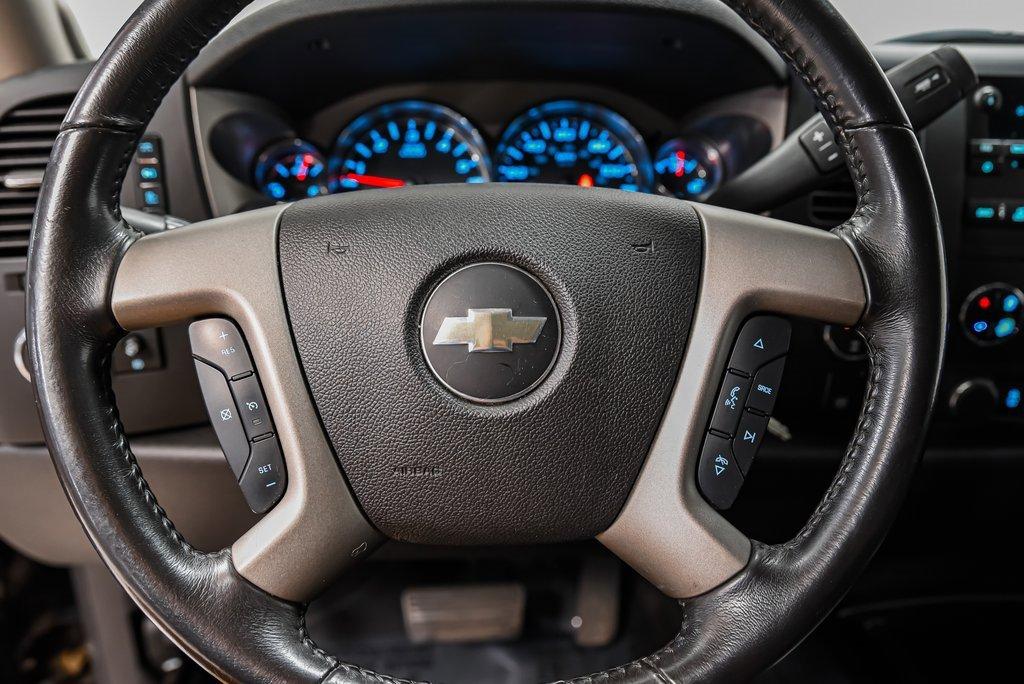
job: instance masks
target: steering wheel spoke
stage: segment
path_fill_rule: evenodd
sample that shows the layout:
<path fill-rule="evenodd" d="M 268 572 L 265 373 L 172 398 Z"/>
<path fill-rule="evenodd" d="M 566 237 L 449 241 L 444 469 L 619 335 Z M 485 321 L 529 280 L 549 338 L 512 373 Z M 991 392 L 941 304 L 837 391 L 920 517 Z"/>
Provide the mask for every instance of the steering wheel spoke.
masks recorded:
<path fill-rule="evenodd" d="M 704 261 L 692 336 L 669 404 L 647 460 L 619 517 L 598 539 L 668 595 L 681 599 L 702 594 L 720 585 L 747 565 L 751 542 L 714 509 L 697 490 L 697 465 L 709 418 L 733 342 L 742 322 L 753 313 L 770 313 L 803 317 L 846 326 L 857 325 L 866 307 L 865 283 L 854 252 L 838 234 L 711 206 L 695 205 L 704 233 Z"/>
<path fill-rule="evenodd" d="M 232 318 L 241 329 L 251 351 L 255 368 L 264 387 L 286 464 L 288 484 L 281 501 L 232 546 L 232 559 L 240 575 L 276 597 L 304 602 L 326 587 L 342 570 L 378 546 L 383 539 L 360 512 L 334 458 L 310 398 L 292 342 L 277 266 L 277 231 L 283 205 L 215 220 L 142 238 L 131 245 L 123 257 L 114 281 L 111 306 L 119 325 L 130 331 L 213 316 Z"/>

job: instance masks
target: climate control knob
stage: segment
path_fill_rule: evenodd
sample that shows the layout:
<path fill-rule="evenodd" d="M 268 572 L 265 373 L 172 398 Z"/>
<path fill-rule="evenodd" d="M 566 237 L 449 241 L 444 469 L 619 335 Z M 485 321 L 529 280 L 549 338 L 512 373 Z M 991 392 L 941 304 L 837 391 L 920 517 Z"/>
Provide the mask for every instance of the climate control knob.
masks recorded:
<path fill-rule="evenodd" d="M 1003 283 L 992 283 L 976 289 L 967 297 L 960 310 L 960 321 L 965 335 L 973 342 L 981 346 L 988 346 L 1002 343 L 1017 335 L 1020 329 L 1024 312 L 1024 294 L 1016 287 Z"/>

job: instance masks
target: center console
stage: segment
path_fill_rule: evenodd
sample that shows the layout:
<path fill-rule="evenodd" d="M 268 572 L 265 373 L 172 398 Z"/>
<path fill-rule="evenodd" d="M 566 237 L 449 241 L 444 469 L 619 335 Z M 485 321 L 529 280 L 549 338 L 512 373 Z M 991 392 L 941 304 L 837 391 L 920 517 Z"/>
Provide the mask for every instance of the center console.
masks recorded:
<path fill-rule="evenodd" d="M 1024 349 L 1021 333 L 1024 278 L 1024 70 L 1019 75 L 989 76 L 982 72 L 982 80 L 971 101 L 965 103 L 961 124 L 964 161 L 961 171 L 933 165 L 932 174 L 948 184 L 947 173 L 960 178 L 963 195 L 960 220 L 945 230 L 958 230 L 959 250 L 948 253 L 953 277 L 950 345 L 942 408 L 958 423 L 999 423 L 1024 420 L 1024 408 L 1021 397 L 1024 386 L 1024 367 L 1018 362 Z"/>

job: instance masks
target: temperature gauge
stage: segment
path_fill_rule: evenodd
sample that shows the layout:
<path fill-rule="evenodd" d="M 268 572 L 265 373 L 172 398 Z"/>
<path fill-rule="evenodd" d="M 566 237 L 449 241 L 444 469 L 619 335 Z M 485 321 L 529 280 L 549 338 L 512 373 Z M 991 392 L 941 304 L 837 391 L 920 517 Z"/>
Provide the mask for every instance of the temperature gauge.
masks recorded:
<path fill-rule="evenodd" d="M 654 168 L 661 191 L 665 194 L 673 195 L 682 199 L 698 201 L 706 199 L 716 191 L 722 182 L 723 170 L 721 155 L 715 147 L 708 143 L 700 140 L 676 138 L 663 145 L 657 154 Z"/>
<path fill-rule="evenodd" d="M 329 194 L 327 166 L 326 160 L 315 146 L 297 139 L 281 142 L 273 145 L 263 152 L 258 159 L 255 171 L 255 179 L 258 189 L 267 196 L 277 201 L 289 201 Z"/>

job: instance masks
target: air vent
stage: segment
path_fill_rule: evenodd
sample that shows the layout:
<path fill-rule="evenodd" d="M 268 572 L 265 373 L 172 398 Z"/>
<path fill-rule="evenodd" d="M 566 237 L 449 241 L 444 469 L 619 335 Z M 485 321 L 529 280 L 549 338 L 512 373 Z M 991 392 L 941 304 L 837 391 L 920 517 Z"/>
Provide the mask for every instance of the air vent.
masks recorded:
<path fill-rule="evenodd" d="M 0 118 L 0 256 L 22 256 L 26 255 L 33 216 L 38 198 L 40 183 L 61 124 L 74 96 L 68 95 L 33 101 L 19 105 Z"/>
<path fill-rule="evenodd" d="M 857 202 L 856 193 L 851 183 L 844 182 L 815 191 L 810 194 L 808 207 L 809 217 L 813 225 L 831 228 L 841 224 L 851 217 L 856 210 Z"/>

